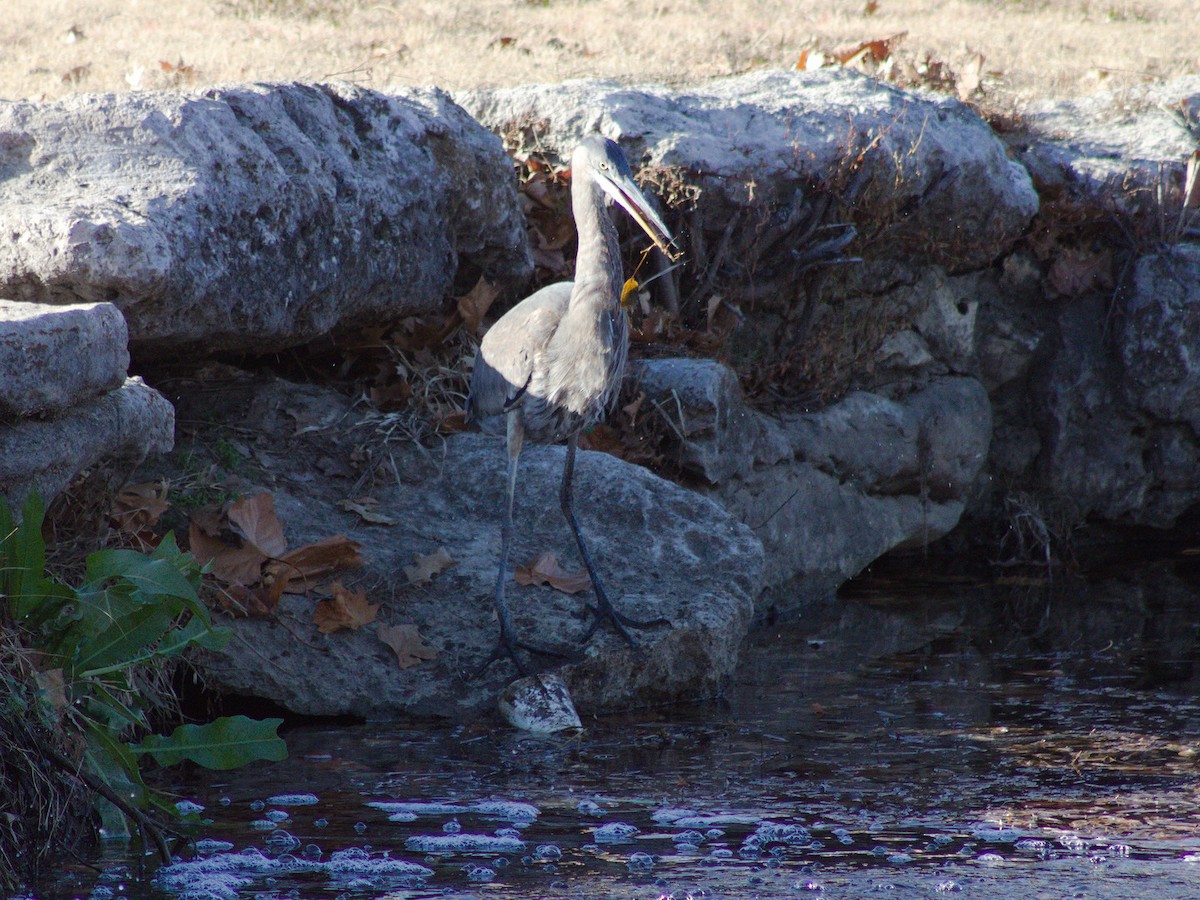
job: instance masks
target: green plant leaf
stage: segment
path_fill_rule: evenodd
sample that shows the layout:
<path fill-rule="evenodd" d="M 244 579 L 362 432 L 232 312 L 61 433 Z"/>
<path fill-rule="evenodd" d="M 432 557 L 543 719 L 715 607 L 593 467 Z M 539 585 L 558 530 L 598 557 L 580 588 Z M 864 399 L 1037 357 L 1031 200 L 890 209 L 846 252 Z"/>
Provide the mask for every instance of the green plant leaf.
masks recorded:
<path fill-rule="evenodd" d="M 174 611 L 158 606 L 143 606 L 119 618 L 97 636 L 80 643 L 75 666 L 78 678 L 95 677 L 157 656 L 155 647 L 171 628 L 175 617 Z"/>
<path fill-rule="evenodd" d="M 276 730 L 283 720 L 279 718 L 255 720 L 240 715 L 229 717 L 221 717 L 206 725 L 181 725 L 168 737 L 152 734 L 130 749 L 139 754 L 150 754 L 160 766 L 169 766 L 188 760 L 210 769 L 228 769 L 235 768 L 256 760 L 278 761 L 287 758 L 286 743 L 276 735 Z"/>
<path fill-rule="evenodd" d="M 128 582 L 150 597 L 171 597 L 198 603 L 195 587 L 169 558 L 148 556 L 133 550 L 117 550 L 97 551 L 89 555 L 86 564 L 87 578 L 90 585 L 97 587 L 113 579 Z"/>

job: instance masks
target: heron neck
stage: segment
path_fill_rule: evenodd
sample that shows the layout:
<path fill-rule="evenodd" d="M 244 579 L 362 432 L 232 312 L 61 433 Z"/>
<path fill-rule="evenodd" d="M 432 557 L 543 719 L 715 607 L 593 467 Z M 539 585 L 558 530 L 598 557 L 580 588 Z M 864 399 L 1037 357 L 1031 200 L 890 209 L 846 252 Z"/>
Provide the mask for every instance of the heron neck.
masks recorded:
<path fill-rule="evenodd" d="M 581 303 L 597 304 L 604 307 L 619 305 L 622 282 L 622 273 L 617 232 L 608 209 L 603 191 L 589 177 L 572 182 L 572 203 L 578 238 L 575 278 L 575 287 L 572 294 L 572 306 Z"/>

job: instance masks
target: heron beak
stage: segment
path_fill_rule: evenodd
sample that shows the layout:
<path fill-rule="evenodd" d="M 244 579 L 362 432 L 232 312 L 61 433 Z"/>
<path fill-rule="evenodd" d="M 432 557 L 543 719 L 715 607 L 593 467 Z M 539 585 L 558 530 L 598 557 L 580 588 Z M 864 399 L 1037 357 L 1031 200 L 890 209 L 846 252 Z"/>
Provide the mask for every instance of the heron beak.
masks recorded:
<path fill-rule="evenodd" d="M 668 228 L 651 206 L 642 192 L 632 180 L 624 176 L 612 177 L 600 178 L 601 185 L 609 195 L 619 203 L 646 233 L 660 250 L 672 261 L 678 259 L 681 253 L 673 247 L 673 240 Z"/>

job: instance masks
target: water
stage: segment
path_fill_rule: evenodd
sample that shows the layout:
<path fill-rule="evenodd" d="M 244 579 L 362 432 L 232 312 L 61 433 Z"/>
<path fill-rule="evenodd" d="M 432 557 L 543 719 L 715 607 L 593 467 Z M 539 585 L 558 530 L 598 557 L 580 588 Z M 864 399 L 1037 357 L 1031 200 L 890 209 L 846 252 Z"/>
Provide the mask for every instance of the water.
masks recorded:
<path fill-rule="evenodd" d="M 126 848 L 108 848 L 99 879 L 84 867 L 67 870 L 46 894 L 105 897 L 389 897 L 736 898 L 897 896 L 1170 898 L 1200 896 L 1200 707 L 1194 663 L 1200 653 L 1200 593 L 1188 564 L 1166 562 L 1125 577 L 1047 587 L 1034 579 L 1003 585 L 894 583 L 878 576 L 851 586 L 837 610 L 820 621 L 764 629 L 753 636 L 728 697 L 716 702 L 587 721 L 581 737 L 535 738 L 493 724 L 304 726 L 287 732 L 290 760 L 231 773 L 189 772 L 172 784 L 181 799 L 201 806 L 191 833 L 203 842 L 156 877 L 128 858 Z"/>

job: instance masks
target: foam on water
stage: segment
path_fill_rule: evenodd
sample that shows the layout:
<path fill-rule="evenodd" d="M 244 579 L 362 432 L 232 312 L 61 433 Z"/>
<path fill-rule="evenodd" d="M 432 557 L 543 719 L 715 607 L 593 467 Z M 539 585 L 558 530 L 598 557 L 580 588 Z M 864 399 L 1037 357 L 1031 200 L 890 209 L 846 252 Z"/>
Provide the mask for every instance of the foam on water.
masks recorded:
<path fill-rule="evenodd" d="M 524 841 L 510 837 L 467 833 L 458 834 L 416 835 L 406 838 L 405 847 L 410 850 L 429 853 L 515 853 L 522 852 L 526 846 Z"/>

